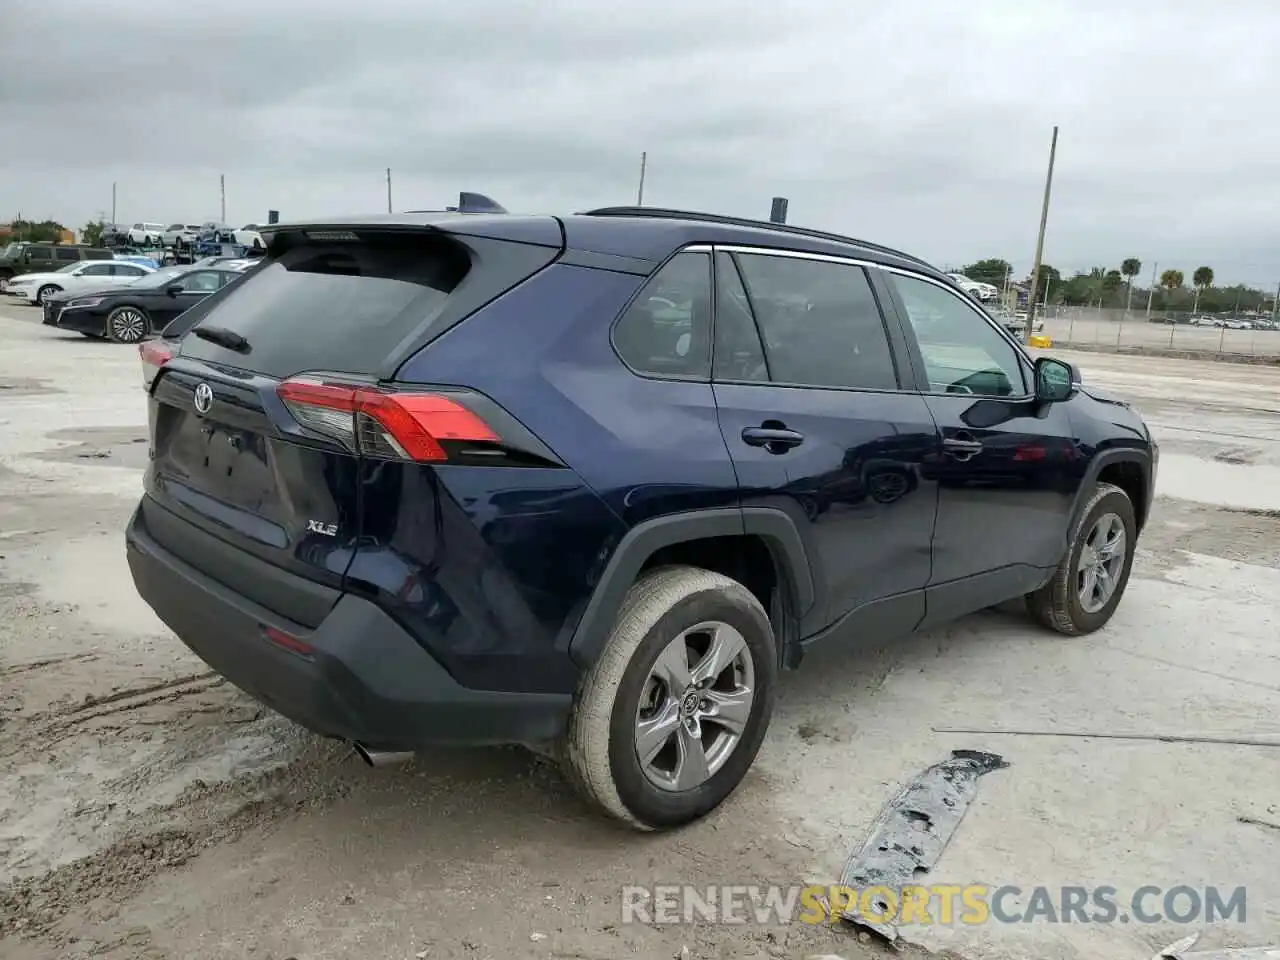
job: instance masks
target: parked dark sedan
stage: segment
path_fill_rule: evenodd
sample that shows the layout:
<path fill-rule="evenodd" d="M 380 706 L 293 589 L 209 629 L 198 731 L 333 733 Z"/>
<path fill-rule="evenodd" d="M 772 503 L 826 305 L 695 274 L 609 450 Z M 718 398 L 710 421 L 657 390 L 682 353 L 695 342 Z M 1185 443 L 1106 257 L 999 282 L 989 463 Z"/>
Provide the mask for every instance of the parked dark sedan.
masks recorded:
<path fill-rule="evenodd" d="M 175 266 L 159 270 L 126 287 L 49 298 L 44 305 L 44 324 L 78 332 L 91 337 L 104 337 L 119 343 L 137 344 L 150 333 L 161 330 L 176 317 L 243 274 L 239 270 L 220 268 L 194 268 L 190 266 Z"/>

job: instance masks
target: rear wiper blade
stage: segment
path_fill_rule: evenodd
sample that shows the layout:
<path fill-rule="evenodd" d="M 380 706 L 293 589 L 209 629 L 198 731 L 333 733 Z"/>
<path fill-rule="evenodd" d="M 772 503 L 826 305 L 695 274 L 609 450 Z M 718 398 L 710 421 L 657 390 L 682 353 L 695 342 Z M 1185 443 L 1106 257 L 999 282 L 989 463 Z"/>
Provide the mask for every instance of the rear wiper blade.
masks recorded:
<path fill-rule="evenodd" d="M 228 329 L 215 326 L 198 326 L 192 331 L 196 337 L 200 338 L 236 352 L 249 353 L 251 349 L 249 342 L 242 336 Z"/>

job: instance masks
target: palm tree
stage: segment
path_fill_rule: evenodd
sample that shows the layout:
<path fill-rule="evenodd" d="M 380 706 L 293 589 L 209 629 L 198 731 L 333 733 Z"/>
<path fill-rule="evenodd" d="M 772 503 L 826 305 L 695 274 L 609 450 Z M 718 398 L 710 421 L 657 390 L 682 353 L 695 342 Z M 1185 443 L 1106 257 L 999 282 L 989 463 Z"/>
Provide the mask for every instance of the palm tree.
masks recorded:
<path fill-rule="evenodd" d="M 1126 316 L 1130 311 L 1133 288 L 1133 279 L 1140 271 L 1142 267 L 1141 261 L 1136 258 L 1126 258 L 1122 263 L 1120 272 L 1127 280 Z"/>
<path fill-rule="evenodd" d="M 1166 289 L 1169 293 L 1181 289 L 1184 283 L 1184 275 L 1181 271 L 1174 269 L 1170 269 L 1162 272 L 1160 276 L 1160 285 Z"/>
<path fill-rule="evenodd" d="M 1214 271 L 1209 266 L 1201 266 L 1196 269 L 1193 274 L 1193 284 L 1196 288 L 1195 301 L 1193 307 L 1193 314 L 1198 312 L 1198 303 L 1202 292 L 1213 284 L 1214 278 Z"/>

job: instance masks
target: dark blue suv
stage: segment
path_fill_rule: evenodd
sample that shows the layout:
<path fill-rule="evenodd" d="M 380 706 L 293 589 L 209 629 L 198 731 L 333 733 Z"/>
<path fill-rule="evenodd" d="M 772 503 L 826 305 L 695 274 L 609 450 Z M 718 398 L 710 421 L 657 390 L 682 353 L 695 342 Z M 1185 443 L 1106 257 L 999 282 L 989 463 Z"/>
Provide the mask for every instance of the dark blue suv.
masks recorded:
<path fill-rule="evenodd" d="M 1084 634 L 1105 625 L 1121 598 L 1153 494 L 1158 452 L 1143 421 L 1125 405 L 1090 392 L 1069 363 L 1030 355 L 940 272 L 905 253 L 849 238 L 767 223 L 652 208 L 610 208 L 572 216 L 413 214 L 270 227 L 265 262 L 188 313 L 185 333 L 153 357 L 148 389 L 152 453 L 143 496 L 127 532 L 128 560 L 139 593 L 189 647 L 239 688 L 311 730 L 350 742 L 372 763 L 435 744 L 519 743 L 554 752 L 585 795 L 610 814 L 643 828 L 670 827 L 706 814 L 735 788 L 754 759 L 770 720 L 779 669 L 797 666 L 811 645 L 890 640 L 1020 596 L 1035 619 L 1062 634 Z"/>

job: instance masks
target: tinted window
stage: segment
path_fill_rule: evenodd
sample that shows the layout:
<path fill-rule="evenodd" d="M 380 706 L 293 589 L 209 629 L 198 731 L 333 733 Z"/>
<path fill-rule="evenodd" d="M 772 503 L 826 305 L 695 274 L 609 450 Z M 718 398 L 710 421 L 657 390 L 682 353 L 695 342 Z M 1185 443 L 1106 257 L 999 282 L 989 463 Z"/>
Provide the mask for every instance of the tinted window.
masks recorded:
<path fill-rule="evenodd" d="M 740 275 L 731 257 L 720 252 L 716 257 L 716 296 L 714 360 L 713 375 L 716 380 L 744 381 L 769 381 L 769 373 L 758 331 Z"/>
<path fill-rule="evenodd" d="M 28 262 L 51 262 L 53 259 L 52 249 L 47 247 L 29 247 L 27 253 Z"/>
<path fill-rule="evenodd" d="M 923 280 L 892 274 L 892 280 L 903 302 L 920 348 L 931 390 L 940 392 L 994 396 L 1022 395 L 1027 392 L 1017 351 L 963 296 Z"/>
<path fill-rule="evenodd" d="M 80 276 L 97 277 L 113 275 L 118 271 L 115 265 L 107 263 L 96 263 L 85 267 L 77 273 Z"/>
<path fill-rule="evenodd" d="M 80 259 L 79 250 L 73 249 L 55 248 L 55 259 L 62 262 L 78 262 Z"/>
<path fill-rule="evenodd" d="M 221 274 L 213 271 L 195 271 L 185 275 L 177 282 L 185 293 L 213 293 L 221 286 Z"/>
<path fill-rule="evenodd" d="M 773 382 L 854 389 L 897 389 L 898 383 L 882 316 L 863 268 L 851 265 L 784 257 L 751 254 L 736 256 L 763 340 Z"/>
<path fill-rule="evenodd" d="M 125 263 L 114 263 L 106 266 L 112 275 L 124 277 L 140 277 L 146 274 L 147 271 L 136 265 Z"/>
<path fill-rule="evenodd" d="M 612 339 L 620 355 L 629 366 L 642 373 L 666 376 L 706 376 L 709 370 L 711 301 L 710 255 L 703 253 L 680 253 L 654 275 L 615 326 Z"/>
<path fill-rule="evenodd" d="M 252 350 L 244 355 L 192 337 L 183 341 L 182 353 L 284 378 L 305 371 L 376 372 L 403 340 L 439 314 L 449 297 L 467 275 L 470 265 L 466 253 L 452 242 L 431 236 L 366 233 L 359 242 L 311 243 L 295 246 L 229 286 L 201 321 L 233 331 L 248 340 Z M 501 290 L 486 291 L 486 299 Z"/>

